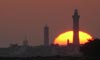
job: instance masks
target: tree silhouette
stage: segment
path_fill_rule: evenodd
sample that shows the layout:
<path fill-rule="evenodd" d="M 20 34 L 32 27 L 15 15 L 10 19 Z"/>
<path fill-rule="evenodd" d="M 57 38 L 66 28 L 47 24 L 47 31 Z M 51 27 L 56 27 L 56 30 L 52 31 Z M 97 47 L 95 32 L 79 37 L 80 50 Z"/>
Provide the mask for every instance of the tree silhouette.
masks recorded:
<path fill-rule="evenodd" d="M 100 39 L 95 39 L 92 41 L 90 41 L 82 46 L 81 48 L 80 46 L 80 51 L 83 52 L 84 55 L 87 56 L 100 56 Z"/>

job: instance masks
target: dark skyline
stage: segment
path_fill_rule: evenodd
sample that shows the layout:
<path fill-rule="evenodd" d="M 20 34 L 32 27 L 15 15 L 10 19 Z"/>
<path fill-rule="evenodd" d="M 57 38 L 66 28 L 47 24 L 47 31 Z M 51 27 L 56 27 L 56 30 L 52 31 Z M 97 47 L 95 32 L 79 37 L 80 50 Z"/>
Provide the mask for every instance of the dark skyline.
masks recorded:
<path fill-rule="evenodd" d="M 100 22 L 100 10 L 99 6 L 100 2 L 99 0 L 90 1 L 92 0 L 83 1 L 85 0 L 76 0 L 78 1 L 72 0 L 41 0 L 43 1 L 39 0 L 21 0 L 5 0 L 3 1 L 4 0 L 0 1 L 0 47 L 3 46 L 7 46 L 11 43 L 19 43 L 19 44 L 24 40 L 24 36 L 27 35 L 27 38 L 30 44 L 34 46 L 34 45 L 38 45 L 43 44 L 43 29 L 45 25 L 45 24 L 49 24 L 48 25 L 50 29 L 50 42 L 59 34 L 65 31 L 73 30 L 72 29 L 72 25 L 73 27 L 72 21 L 72 17 L 73 11 L 76 7 L 79 11 L 80 16 L 81 14 L 80 23 L 80 30 L 84 31 L 90 34 L 94 37 L 99 38 L 100 36 L 100 30 L 99 26 Z"/>

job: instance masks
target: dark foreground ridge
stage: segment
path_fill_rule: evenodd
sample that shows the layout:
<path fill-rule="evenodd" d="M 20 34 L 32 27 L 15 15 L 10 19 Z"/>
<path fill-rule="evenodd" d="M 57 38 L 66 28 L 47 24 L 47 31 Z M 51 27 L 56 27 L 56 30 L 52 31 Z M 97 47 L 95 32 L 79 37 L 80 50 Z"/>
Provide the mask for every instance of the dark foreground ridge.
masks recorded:
<path fill-rule="evenodd" d="M 1 57 L 0 60 L 78 60 L 79 59 L 80 60 L 82 58 L 72 57 Z"/>
<path fill-rule="evenodd" d="M 66 57 L 56 56 L 44 57 L 36 56 L 38 57 L 0 57 L 0 60 L 100 60 L 100 58 L 98 57 Z"/>

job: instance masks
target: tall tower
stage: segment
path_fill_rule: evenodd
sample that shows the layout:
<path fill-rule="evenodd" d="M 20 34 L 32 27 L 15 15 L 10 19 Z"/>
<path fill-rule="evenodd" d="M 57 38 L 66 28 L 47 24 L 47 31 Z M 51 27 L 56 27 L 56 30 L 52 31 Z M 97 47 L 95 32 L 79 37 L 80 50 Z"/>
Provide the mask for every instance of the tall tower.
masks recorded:
<path fill-rule="evenodd" d="M 49 27 L 46 25 L 44 28 L 44 46 L 49 46 Z"/>
<path fill-rule="evenodd" d="M 79 46 L 80 42 L 79 44 L 79 21 L 80 15 L 78 15 L 78 11 L 79 10 L 75 9 L 74 14 L 72 17 L 73 17 L 73 43 L 75 46 Z"/>

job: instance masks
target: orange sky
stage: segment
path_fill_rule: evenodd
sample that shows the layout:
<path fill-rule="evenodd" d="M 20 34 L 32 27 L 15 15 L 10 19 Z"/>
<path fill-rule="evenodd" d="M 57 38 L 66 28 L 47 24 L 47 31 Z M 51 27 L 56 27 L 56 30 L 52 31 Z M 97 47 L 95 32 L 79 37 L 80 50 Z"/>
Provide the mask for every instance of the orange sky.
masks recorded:
<path fill-rule="evenodd" d="M 78 8 L 80 16 L 81 16 L 80 21 L 80 29 L 91 34 L 93 36 L 99 38 L 100 36 L 100 31 L 99 27 L 100 21 L 100 6 L 99 8 L 100 1 L 98 0 L 0 0 L 0 46 L 6 46 L 10 44 L 11 43 L 21 43 L 24 39 L 24 35 L 27 34 L 29 41 L 30 44 L 35 45 L 43 44 L 43 28 L 46 23 L 50 26 L 50 41 L 52 41 L 52 39 L 60 33 L 66 31 L 71 30 L 72 28 L 72 18 L 73 10 L 76 8 Z"/>

